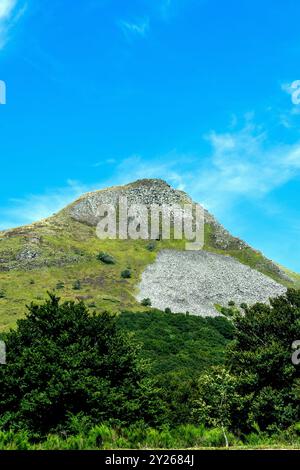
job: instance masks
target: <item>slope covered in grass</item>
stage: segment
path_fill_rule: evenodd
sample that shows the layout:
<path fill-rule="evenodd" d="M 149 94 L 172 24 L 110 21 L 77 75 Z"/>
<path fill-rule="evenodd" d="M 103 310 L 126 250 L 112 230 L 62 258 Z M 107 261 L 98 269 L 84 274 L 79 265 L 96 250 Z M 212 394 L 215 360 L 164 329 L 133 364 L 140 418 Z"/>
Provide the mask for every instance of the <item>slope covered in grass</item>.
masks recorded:
<path fill-rule="evenodd" d="M 142 180 L 122 187 L 116 187 L 84 195 L 80 199 L 53 216 L 30 225 L 0 232 L 0 332 L 15 325 L 16 320 L 23 315 L 23 305 L 34 301 L 40 302 L 45 298 L 47 290 L 54 291 L 64 300 L 73 300 L 79 297 L 84 298 L 87 304 L 98 310 L 107 310 L 111 312 L 117 312 L 128 309 L 138 311 L 143 310 L 134 296 L 143 272 L 149 264 L 154 262 L 159 251 L 163 249 L 183 250 L 185 246 L 184 240 L 155 241 L 153 249 L 148 249 L 149 242 L 141 240 L 99 240 L 96 235 L 96 227 L 85 222 L 73 218 L 87 209 L 87 213 L 104 198 L 113 198 L 120 193 L 133 194 L 143 202 L 143 198 L 148 200 L 152 198 L 161 202 L 176 201 L 192 201 L 187 195 L 174 189 L 160 180 Z M 263 273 L 287 287 L 300 285 L 299 277 L 284 270 L 242 241 L 234 237 L 221 226 L 210 214 L 206 212 L 205 237 L 205 250 L 234 257 L 239 261 Z M 96 259 L 99 252 L 106 252 L 116 260 L 115 264 L 107 265 Z M 130 269 L 131 276 L 127 278 L 122 277 L 121 273 Z M 74 289 L 74 285 L 80 286 L 80 289 Z"/>

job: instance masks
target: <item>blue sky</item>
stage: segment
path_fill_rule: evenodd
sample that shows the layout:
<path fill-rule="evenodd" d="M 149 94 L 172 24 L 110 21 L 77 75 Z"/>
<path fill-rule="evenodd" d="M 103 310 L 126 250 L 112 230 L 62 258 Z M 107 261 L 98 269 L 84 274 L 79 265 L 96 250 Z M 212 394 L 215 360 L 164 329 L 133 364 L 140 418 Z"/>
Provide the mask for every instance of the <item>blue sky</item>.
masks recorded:
<path fill-rule="evenodd" d="M 1 157 L 0 228 L 24 224 L 52 214 L 84 192 L 145 177 L 159 177 L 186 191 L 213 212 L 227 228 L 278 262 L 300 272 L 300 215 L 299 200 L 300 166 L 300 105 L 292 103 L 291 83 L 300 78 L 300 0 L 92 0 L 0 0 L 0 77 L 7 85 L 7 104 L 0 106 L 0 153 Z"/>

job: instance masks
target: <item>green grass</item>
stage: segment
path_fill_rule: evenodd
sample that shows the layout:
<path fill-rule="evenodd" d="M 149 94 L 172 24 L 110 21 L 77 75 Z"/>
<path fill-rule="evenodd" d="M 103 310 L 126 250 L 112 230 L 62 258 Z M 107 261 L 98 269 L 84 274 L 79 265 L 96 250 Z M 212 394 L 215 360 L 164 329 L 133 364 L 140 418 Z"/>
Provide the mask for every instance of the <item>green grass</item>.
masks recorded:
<path fill-rule="evenodd" d="M 65 210 L 53 217 L 28 226 L 0 233 L 0 291 L 4 291 L 5 297 L 0 299 L 0 332 L 15 325 L 16 320 L 24 315 L 25 311 L 24 305 L 34 301 L 41 301 L 45 298 L 47 290 L 53 290 L 59 282 L 64 283 L 65 287 L 57 291 L 62 300 L 72 300 L 79 296 L 84 298 L 87 304 L 94 305 L 94 309 L 118 312 L 125 309 L 139 311 L 145 310 L 136 300 L 134 295 L 142 273 L 147 266 L 155 261 L 158 252 L 165 248 L 184 250 L 185 240 L 156 241 L 153 251 L 148 249 L 149 241 L 139 240 L 101 240 L 97 238 L 95 228 L 73 220 Z M 287 286 L 292 285 L 278 277 L 269 261 L 264 258 L 262 254 L 251 249 L 237 250 L 233 249 L 221 250 L 214 247 L 212 226 L 205 225 L 205 250 L 212 252 L 232 256 L 242 262 L 260 271 Z M 35 260 L 20 261 L 17 256 L 26 249 L 34 250 L 39 254 Z M 117 262 L 113 265 L 106 265 L 95 258 L 101 251 L 109 253 Z M 300 275 L 288 273 L 295 282 L 294 286 L 300 286 Z M 129 268 L 132 276 L 127 279 L 121 278 L 121 273 Z M 73 286 L 78 279 L 81 284 L 81 291 L 74 291 Z"/>
<path fill-rule="evenodd" d="M 107 310 L 111 312 L 118 312 L 122 309 L 143 309 L 133 296 L 142 273 L 147 265 L 155 261 L 157 253 L 161 248 L 173 248 L 182 249 L 185 241 L 163 241 L 157 242 L 154 251 L 147 250 L 148 241 L 140 240 L 101 240 L 96 237 L 95 229 L 60 215 L 55 219 L 44 222 L 41 226 L 37 224 L 24 228 L 14 230 L 13 235 L 8 238 L 2 237 L 0 248 L 0 260 L 7 252 L 10 264 L 17 264 L 17 268 L 8 271 L 4 270 L 0 271 L 0 290 L 5 291 L 5 298 L 0 299 L 0 332 L 15 325 L 16 320 L 25 314 L 25 305 L 33 301 L 41 301 L 45 298 L 47 290 L 54 290 L 58 282 L 62 282 L 66 286 L 58 291 L 59 296 L 64 300 L 73 300 L 79 296 L 84 297 L 87 304 L 94 304 L 97 310 Z M 28 247 L 39 250 L 39 257 L 31 263 L 21 263 L 16 261 L 17 255 Z M 96 259 L 100 251 L 109 253 L 117 262 L 113 265 L 107 265 Z M 32 236 L 41 238 L 37 247 L 28 241 Z M 131 272 L 131 278 L 123 279 L 120 274 L 129 268 Z M 74 292 L 73 285 L 79 279 L 82 289 Z M 8 263 L 1 263 L 0 267 L 7 267 Z"/>
<path fill-rule="evenodd" d="M 173 428 L 156 429 L 142 425 L 125 428 L 112 428 L 104 423 L 89 429 L 82 428 L 70 435 L 64 436 L 56 434 L 49 435 L 43 441 L 33 442 L 25 431 L 16 433 L 11 431 L 5 432 L 0 432 L 0 450 L 61 450 L 136 449 L 211 449 L 225 449 L 223 431 L 219 428 L 206 429 L 204 426 L 184 425 Z M 271 438 L 260 434 L 252 434 L 248 436 L 237 438 L 231 433 L 227 433 L 229 444 L 229 449 L 241 449 L 245 450 L 256 449 L 300 449 L 300 437 L 293 434 L 280 434 Z"/>
<path fill-rule="evenodd" d="M 279 283 L 287 287 L 293 287 L 297 288 L 300 284 L 300 275 L 291 272 L 281 266 L 277 265 L 264 257 L 262 253 L 249 247 L 243 248 L 243 249 L 231 247 L 225 250 L 216 248 L 213 239 L 213 226 L 206 224 L 205 227 L 205 241 L 204 250 L 214 253 L 232 257 L 236 259 L 240 262 L 270 277 Z M 292 282 L 284 279 L 279 275 L 276 268 L 277 266 L 291 278 Z"/>

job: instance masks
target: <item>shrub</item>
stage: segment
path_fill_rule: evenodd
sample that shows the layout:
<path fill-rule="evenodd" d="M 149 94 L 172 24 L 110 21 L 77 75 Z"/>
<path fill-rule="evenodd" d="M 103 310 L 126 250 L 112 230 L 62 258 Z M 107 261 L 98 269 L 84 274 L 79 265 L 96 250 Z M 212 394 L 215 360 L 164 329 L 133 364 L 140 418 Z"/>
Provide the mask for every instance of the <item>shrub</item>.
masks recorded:
<path fill-rule="evenodd" d="M 168 307 L 166 308 L 165 308 L 164 312 L 167 314 L 171 314 L 172 312 L 170 308 Z"/>
<path fill-rule="evenodd" d="M 126 269 L 121 272 L 121 277 L 125 279 L 127 279 L 131 278 L 132 274 L 131 275 L 131 271 L 130 269 Z"/>
<path fill-rule="evenodd" d="M 30 449 L 29 434 L 25 431 L 20 431 L 16 433 L 15 434 L 12 430 L 6 432 L 0 431 L 0 449 L 13 450 L 26 450 Z"/>
<path fill-rule="evenodd" d="M 59 281 L 56 285 L 56 288 L 57 290 L 64 289 L 65 285 L 64 282 Z"/>
<path fill-rule="evenodd" d="M 5 291 L 1 289 L 0 292 L 0 299 L 2 299 L 6 297 Z"/>
<path fill-rule="evenodd" d="M 292 364 L 291 356 L 292 352 L 291 348 L 292 342 L 299 336 L 300 313 L 300 292 L 290 288 L 285 295 L 270 300 L 270 305 L 258 303 L 249 307 L 244 312 L 235 312 L 233 317 L 234 335 L 234 340 L 228 350 L 227 361 L 231 369 L 231 373 L 238 378 L 237 387 L 238 393 L 243 397 L 248 397 L 239 406 L 239 412 L 232 413 L 232 420 L 233 428 L 250 433 L 255 422 L 261 431 L 273 432 L 279 429 L 285 429 L 300 420 L 299 382 L 300 378 L 300 369 Z"/>
<path fill-rule="evenodd" d="M 151 242 L 147 244 L 146 249 L 147 247 L 147 250 L 151 251 L 151 252 L 155 250 L 156 246 L 156 242 L 152 241 Z"/>
<path fill-rule="evenodd" d="M 73 285 L 73 290 L 80 290 L 81 288 L 81 282 L 80 280 L 76 280 Z"/>
<path fill-rule="evenodd" d="M 241 303 L 240 306 L 241 309 L 246 311 L 248 309 L 248 305 L 245 303 Z"/>
<path fill-rule="evenodd" d="M 109 254 L 104 252 L 100 252 L 97 256 L 97 259 L 105 264 L 115 264 L 115 259 Z"/>
<path fill-rule="evenodd" d="M 147 306 L 151 306 L 151 300 L 148 298 L 146 298 L 141 301 L 141 305 L 147 307 Z"/>

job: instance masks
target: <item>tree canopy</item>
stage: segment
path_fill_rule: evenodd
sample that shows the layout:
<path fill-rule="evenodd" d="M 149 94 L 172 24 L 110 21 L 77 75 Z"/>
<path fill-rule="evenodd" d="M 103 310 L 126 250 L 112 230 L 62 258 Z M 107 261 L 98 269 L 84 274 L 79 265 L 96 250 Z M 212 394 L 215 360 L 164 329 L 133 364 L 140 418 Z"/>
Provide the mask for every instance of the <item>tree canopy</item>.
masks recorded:
<path fill-rule="evenodd" d="M 159 415 L 159 405 L 155 388 L 147 373 L 147 368 L 140 358 L 138 348 L 132 338 L 118 329 L 115 318 L 106 313 L 98 315 L 90 313 L 83 303 L 67 302 L 63 303 L 54 295 L 50 294 L 49 299 L 42 305 L 30 305 L 25 319 L 18 320 L 16 328 L 3 336 L 7 350 L 7 365 L 0 367 L 0 424 L 2 428 L 25 428 L 34 433 L 41 434 L 67 427 L 69 418 L 79 414 L 96 423 L 105 421 L 120 424 L 130 423 L 143 419 L 150 423 L 154 423 Z"/>

